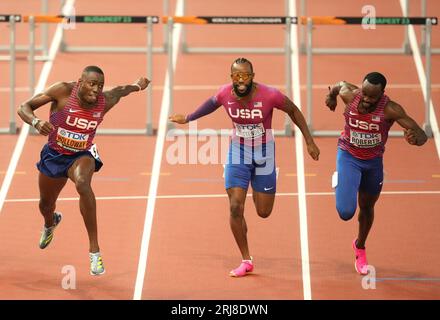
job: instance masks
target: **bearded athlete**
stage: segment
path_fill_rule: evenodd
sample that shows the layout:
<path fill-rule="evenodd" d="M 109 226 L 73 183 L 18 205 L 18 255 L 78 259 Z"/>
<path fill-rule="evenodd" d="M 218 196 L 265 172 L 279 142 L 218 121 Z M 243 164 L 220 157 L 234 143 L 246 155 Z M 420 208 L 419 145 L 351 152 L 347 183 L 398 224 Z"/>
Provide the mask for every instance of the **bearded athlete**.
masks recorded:
<path fill-rule="evenodd" d="M 332 180 L 336 196 L 336 208 L 340 218 L 346 221 L 351 219 L 356 212 L 358 199 L 360 209 L 358 217 L 359 224 L 358 237 L 352 241 L 352 245 L 355 255 L 355 270 L 362 275 L 368 274 L 368 264 L 366 254 L 365 243 L 374 219 L 374 206 L 380 195 L 383 183 L 383 155 L 390 128 L 396 122 L 404 128 L 405 138 L 410 145 L 422 146 L 427 140 L 426 134 L 412 118 L 408 116 L 403 108 L 397 103 L 391 100 L 384 92 L 387 82 L 386 78 L 379 72 L 371 72 L 364 77 L 361 89 L 350 83 L 342 81 L 330 88 L 325 103 L 333 112 L 337 105 L 337 95 L 341 98 L 345 105 L 344 115 L 345 119 L 345 127 L 338 141 L 338 147 L 336 169 Z"/>
<path fill-rule="evenodd" d="M 260 83 L 253 83 L 254 76 L 253 67 L 250 61 L 244 58 L 237 58 L 231 66 L 231 74 L 232 84 L 225 85 L 213 96 L 204 103 L 193 113 L 186 115 L 177 114 L 170 117 L 171 121 L 182 124 L 198 119 L 213 112 L 223 105 L 234 125 L 225 172 L 225 187 L 229 198 L 230 208 L 230 226 L 242 257 L 241 265 L 228 273 L 234 277 L 241 277 L 253 271 L 254 265 L 249 250 L 247 238 L 247 227 L 244 215 L 244 207 L 247 191 L 250 183 L 253 190 L 253 199 L 257 213 L 261 218 L 267 218 L 271 214 L 275 198 L 276 186 L 275 148 L 271 125 L 273 109 L 277 108 L 287 113 L 292 120 L 300 129 L 306 141 L 308 153 L 314 160 L 318 160 L 320 152 L 311 135 L 301 112 L 293 102 L 278 90 Z"/>

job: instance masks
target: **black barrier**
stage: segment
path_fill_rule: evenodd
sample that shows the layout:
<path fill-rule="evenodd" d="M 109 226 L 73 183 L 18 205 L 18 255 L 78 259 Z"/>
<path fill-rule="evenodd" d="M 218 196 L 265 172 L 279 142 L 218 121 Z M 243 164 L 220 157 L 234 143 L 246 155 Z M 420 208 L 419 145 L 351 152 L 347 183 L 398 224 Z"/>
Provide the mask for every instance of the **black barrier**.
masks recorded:
<path fill-rule="evenodd" d="M 21 15 L 17 14 L 0 14 L 0 23 L 3 22 L 9 22 L 10 20 L 10 16 L 14 16 L 15 23 L 16 22 L 21 22 Z"/>
<path fill-rule="evenodd" d="M 388 25 L 425 25 L 427 19 L 431 19 L 431 25 L 437 25 L 439 20 L 435 17 L 373 17 L 375 18 L 369 17 L 337 17 L 337 16 L 329 19 L 330 24 L 339 24 L 338 21 L 342 21 L 342 24 L 356 25 L 357 24 L 365 24 Z"/>
<path fill-rule="evenodd" d="M 128 16 L 106 15 L 77 15 L 73 16 L 57 16 L 63 18 L 67 18 L 68 22 L 83 23 L 102 23 L 123 24 L 130 24 L 143 23 L 147 23 L 149 16 Z M 160 20 L 158 16 L 151 16 L 152 20 L 152 23 L 157 24 Z"/>
<path fill-rule="evenodd" d="M 300 17 L 270 16 L 175 16 L 173 19 L 175 23 L 200 24 L 260 24 L 264 25 L 271 24 L 285 24 L 290 17 L 291 24 L 306 23 L 308 17 L 304 16 Z M 430 19 L 431 25 L 438 25 L 438 17 L 351 17 L 337 16 L 311 16 L 313 24 L 346 25 L 368 24 L 383 25 L 425 25 L 427 20 Z M 151 17 L 153 24 L 157 24 L 161 20 L 159 16 L 134 16 L 110 15 L 85 15 L 65 16 L 61 15 L 53 16 L 35 15 L 39 22 L 59 22 L 59 19 L 65 19 L 69 22 L 82 23 L 99 23 L 126 24 L 147 23 L 148 18 Z M 16 22 L 26 22 L 30 15 L 22 16 L 13 14 Z M 0 14 L 0 22 L 9 22 L 11 14 Z M 166 22 L 169 17 L 162 17 L 162 21 Z"/>
<path fill-rule="evenodd" d="M 356 25 L 365 24 L 388 25 L 425 25 L 428 18 L 432 25 L 437 25 L 439 20 L 435 17 L 378 17 L 372 18 L 368 17 L 316 16 L 306 17 L 308 16 L 296 17 L 272 16 L 256 16 L 252 17 L 240 16 L 174 16 L 173 19 L 175 23 L 194 24 L 259 24 L 263 25 L 274 24 L 285 24 L 290 17 L 290 24 L 297 24 L 299 23 L 306 24 L 308 17 L 312 19 L 313 24 L 342 25 Z M 169 17 L 163 17 L 162 20 L 165 24 Z"/>

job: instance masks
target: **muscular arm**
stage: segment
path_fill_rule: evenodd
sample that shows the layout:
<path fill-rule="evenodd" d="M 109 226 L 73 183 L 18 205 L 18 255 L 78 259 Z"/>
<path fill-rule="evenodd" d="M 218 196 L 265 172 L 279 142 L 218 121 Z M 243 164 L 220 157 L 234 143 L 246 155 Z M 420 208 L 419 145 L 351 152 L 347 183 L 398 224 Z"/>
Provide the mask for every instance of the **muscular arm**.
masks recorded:
<path fill-rule="evenodd" d="M 126 96 L 133 92 L 144 90 L 149 85 L 150 81 L 146 78 L 142 77 L 135 82 L 135 84 L 122 86 L 118 86 L 108 91 L 105 91 L 104 94 L 106 100 L 105 113 L 106 113 L 114 106 L 119 102 L 121 98 Z"/>
<path fill-rule="evenodd" d="M 404 129 L 405 133 L 405 138 L 409 144 L 414 145 L 420 146 L 424 144 L 427 140 L 426 134 L 414 120 L 406 114 L 405 110 L 398 104 L 392 101 L 390 101 L 385 107 L 384 111 L 386 120 L 394 120 Z"/>
<path fill-rule="evenodd" d="M 53 127 L 49 122 L 38 119 L 35 115 L 33 111 L 48 103 L 52 101 L 52 108 L 56 108 L 58 105 L 63 103 L 69 96 L 73 86 L 69 83 L 63 82 L 58 82 L 46 89 L 43 93 L 39 93 L 35 95 L 21 104 L 18 109 L 17 113 L 24 122 L 32 126 L 32 121 L 35 119 L 39 120 L 35 125 L 36 130 L 43 135 L 48 135 L 53 128 Z"/>
<path fill-rule="evenodd" d="M 344 81 L 340 81 L 333 86 L 329 88 L 329 93 L 327 94 L 325 102 L 331 111 L 335 111 L 337 104 L 337 96 L 339 95 L 345 104 L 349 104 L 353 99 L 356 94 L 360 89 L 356 86 Z"/>
<path fill-rule="evenodd" d="M 294 123 L 301 131 L 303 135 L 306 142 L 308 152 L 315 161 L 319 159 L 320 150 L 315 143 L 307 125 L 307 124 L 303 115 L 297 106 L 287 97 L 285 97 L 285 106 L 284 111 L 287 113 Z"/>

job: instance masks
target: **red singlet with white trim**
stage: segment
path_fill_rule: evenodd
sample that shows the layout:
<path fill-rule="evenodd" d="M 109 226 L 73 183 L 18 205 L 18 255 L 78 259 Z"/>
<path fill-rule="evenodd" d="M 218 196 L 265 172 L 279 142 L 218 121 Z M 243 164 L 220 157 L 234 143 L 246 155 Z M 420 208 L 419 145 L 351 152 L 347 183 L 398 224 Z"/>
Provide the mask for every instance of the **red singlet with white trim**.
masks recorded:
<path fill-rule="evenodd" d="M 385 120 L 384 111 L 385 106 L 389 101 L 389 97 L 385 95 L 380 99 L 376 108 L 373 112 L 361 115 L 358 111 L 358 106 L 362 98 L 362 94 L 358 92 L 353 101 L 349 104 L 344 112 L 345 121 L 346 119 L 344 130 L 341 134 L 337 145 L 342 149 L 347 151 L 355 157 L 361 159 L 366 160 L 378 157 L 382 157 L 385 150 L 385 145 L 388 137 L 388 133 L 394 121 Z"/>
<path fill-rule="evenodd" d="M 77 95 L 78 89 L 78 82 L 73 89 L 66 105 L 63 109 L 50 114 L 50 123 L 55 127 L 49 135 L 48 142 L 49 147 L 62 154 L 69 155 L 74 154 L 77 152 L 89 150 L 92 145 L 93 139 L 96 133 L 96 129 L 103 119 L 105 107 L 105 97 L 101 92 L 98 96 L 96 105 L 90 109 L 81 108 Z"/>

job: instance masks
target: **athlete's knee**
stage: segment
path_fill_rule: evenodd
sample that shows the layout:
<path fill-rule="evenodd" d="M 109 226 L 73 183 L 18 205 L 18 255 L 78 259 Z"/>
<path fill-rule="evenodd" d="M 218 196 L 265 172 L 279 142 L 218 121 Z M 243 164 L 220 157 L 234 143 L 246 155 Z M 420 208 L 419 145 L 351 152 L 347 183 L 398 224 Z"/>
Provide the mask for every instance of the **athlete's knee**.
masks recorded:
<path fill-rule="evenodd" d="M 347 221 L 353 218 L 354 215 L 356 211 L 356 206 L 343 204 L 337 204 L 336 208 L 339 215 L 342 220 Z"/>
<path fill-rule="evenodd" d="M 257 214 L 262 218 L 267 218 L 271 215 L 272 211 L 272 207 L 270 208 L 257 208 Z"/>
<path fill-rule="evenodd" d="M 92 191 L 91 186 L 90 179 L 86 177 L 78 177 L 75 182 L 75 186 L 77 191 L 80 195 L 89 193 Z"/>
<path fill-rule="evenodd" d="M 244 203 L 243 203 L 240 201 L 235 200 L 231 200 L 230 205 L 230 211 L 231 217 L 235 218 L 243 216 L 244 208 Z"/>
<path fill-rule="evenodd" d="M 364 196 L 361 196 L 359 202 L 359 207 L 362 212 L 366 214 L 373 214 L 374 212 L 374 207 L 377 200 L 377 198 Z"/>

